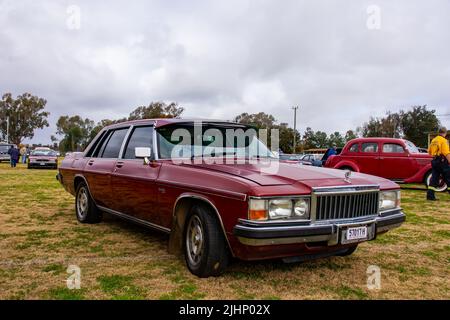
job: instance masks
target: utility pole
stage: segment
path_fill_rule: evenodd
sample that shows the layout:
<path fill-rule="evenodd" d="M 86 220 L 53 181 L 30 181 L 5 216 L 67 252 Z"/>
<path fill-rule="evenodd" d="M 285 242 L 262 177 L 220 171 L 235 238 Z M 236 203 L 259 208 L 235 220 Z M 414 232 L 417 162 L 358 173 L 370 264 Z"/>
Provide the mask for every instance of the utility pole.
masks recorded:
<path fill-rule="evenodd" d="M 9 144 L 9 115 L 6 119 L 6 143 Z"/>
<path fill-rule="evenodd" d="M 293 148 L 293 152 L 295 155 L 296 151 L 296 127 L 297 115 L 297 111 L 299 108 L 298 106 L 295 106 L 291 108 L 294 110 L 294 131 Z"/>

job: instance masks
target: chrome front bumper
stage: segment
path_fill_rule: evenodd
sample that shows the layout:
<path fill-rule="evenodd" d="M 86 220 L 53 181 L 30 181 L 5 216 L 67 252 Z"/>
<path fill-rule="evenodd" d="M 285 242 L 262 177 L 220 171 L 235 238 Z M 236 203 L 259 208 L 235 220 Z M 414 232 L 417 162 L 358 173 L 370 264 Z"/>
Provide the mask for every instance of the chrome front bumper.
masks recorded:
<path fill-rule="evenodd" d="M 261 246 L 291 244 L 319 242 L 326 242 L 328 246 L 337 245 L 341 243 L 342 232 L 349 227 L 368 226 L 368 236 L 366 241 L 375 239 L 376 235 L 400 226 L 406 219 L 405 214 L 399 209 L 372 217 L 367 217 L 356 219 L 338 220 L 313 224 L 309 224 L 309 222 L 299 222 L 292 224 L 292 222 L 274 222 L 266 223 L 240 219 L 237 225 L 233 229 L 234 234 L 242 244 L 250 246 Z"/>

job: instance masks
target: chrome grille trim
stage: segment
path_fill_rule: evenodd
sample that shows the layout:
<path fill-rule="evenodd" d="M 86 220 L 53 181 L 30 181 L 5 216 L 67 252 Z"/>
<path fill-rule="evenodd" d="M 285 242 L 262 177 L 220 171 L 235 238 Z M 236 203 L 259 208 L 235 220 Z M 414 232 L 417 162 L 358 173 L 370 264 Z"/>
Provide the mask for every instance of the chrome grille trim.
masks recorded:
<path fill-rule="evenodd" d="M 364 186 L 346 186 L 317 188 L 313 188 L 312 197 L 311 201 L 312 205 L 311 220 L 319 222 L 333 220 L 352 219 L 364 217 L 370 217 L 378 215 L 379 211 L 378 205 L 379 193 L 380 189 L 378 185 L 366 185 Z"/>

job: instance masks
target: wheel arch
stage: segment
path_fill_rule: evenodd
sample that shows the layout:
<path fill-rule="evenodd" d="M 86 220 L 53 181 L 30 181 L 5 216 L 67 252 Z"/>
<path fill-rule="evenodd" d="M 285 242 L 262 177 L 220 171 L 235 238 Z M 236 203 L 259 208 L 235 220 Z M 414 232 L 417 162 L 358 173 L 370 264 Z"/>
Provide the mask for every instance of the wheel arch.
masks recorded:
<path fill-rule="evenodd" d="M 201 203 L 210 208 L 219 223 L 219 226 L 226 240 L 230 253 L 234 258 L 234 254 L 229 242 L 222 219 L 217 208 L 212 201 L 203 195 L 194 194 L 188 193 L 190 194 L 182 194 L 177 198 L 173 207 L 172 226 L 169 241 L 169 252 L 174 254 L 182 252 L 183 240 L 183 234 L 187 216 L 192 206 L 196 203 Z"/>
<path fill-rule="evenodd" d="M 74 193 L 76 196 L 76 193 L 78 186 L 81 182 L 84 182 L 86 185 L 90 196 L 95 205 L 97 205 L 96 201 L 95 200 L 92 195 L 88 182 L 84 176 L 79 174 L 78 174 L 74 176 L 74 181 L 73 185 L 74 189 Z"/>
<path fill-rule="evenodd" d="M 358 166 L 354 163 L 350 161 L 342 161 L 338 163 L 333 167 L 337 169 L 342 169 L 348 167 L 352 169 L 352 170 L 356 172 L 360 172 L 360 170 Z"/>

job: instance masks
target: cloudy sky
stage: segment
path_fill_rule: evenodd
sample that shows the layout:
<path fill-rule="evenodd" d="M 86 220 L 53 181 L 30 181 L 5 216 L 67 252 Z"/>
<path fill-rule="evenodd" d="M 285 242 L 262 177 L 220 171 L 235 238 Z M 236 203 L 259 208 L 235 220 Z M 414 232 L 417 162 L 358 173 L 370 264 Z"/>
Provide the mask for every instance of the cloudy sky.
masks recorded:
<path fill-rule="evenodd" d="M 273 114 L 280 122 L 293 123 L 292 105 L 299 105 L 298 124 L 302 132 L 307 126 L 328 132 L 352 130 L 371 116 L 382 116 L 386 111 L 426 104 L 436 109 L 442 123 L 450 127 L 450 0 L 360 1 L 285 0 L 281 1 L 250 0 L 160 1 L 52 1 L 0 0 L 0 93 L 11 92 L 15 95 L 28 91 L 48 100 L 47 108 L 51 113 L 51 128 L 37 131 L 33 142 L 47 143 L 56 129 L 54 124 L 59 116 L 79 114 L 94 120 L 127 116 L 135 107 L 157 100 L 175 101 L 186 108 L 185 117 L 230 119 L 243 112 L 253 113 L 262 111 Z"/>

